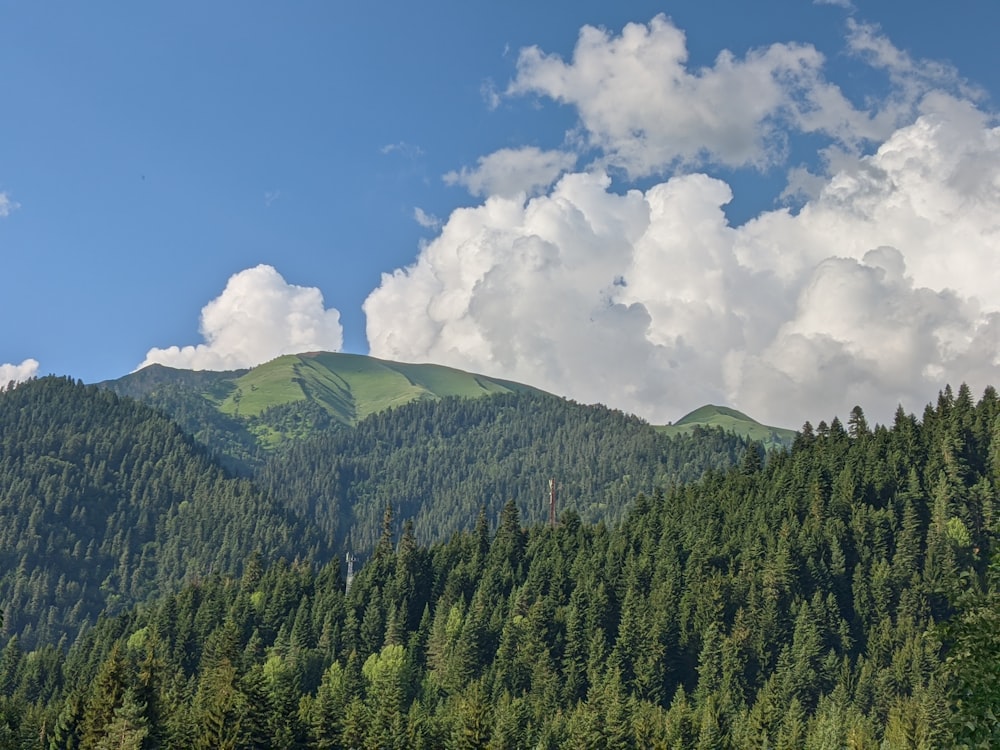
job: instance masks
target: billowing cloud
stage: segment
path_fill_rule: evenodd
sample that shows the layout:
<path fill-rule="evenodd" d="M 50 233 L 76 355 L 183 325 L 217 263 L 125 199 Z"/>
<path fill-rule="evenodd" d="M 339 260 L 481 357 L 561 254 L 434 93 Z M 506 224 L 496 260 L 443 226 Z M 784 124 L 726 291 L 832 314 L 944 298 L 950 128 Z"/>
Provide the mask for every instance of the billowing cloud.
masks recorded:
<path fill-rule="evenodd" d="M 462 185 L 474 196 L 494 195 L 512 197 L 522 194 L 531 195 L 552 185 L 559 175 L 573 168 L 576 162 L 576 155 L 556 150 L 543 151 L 535 146 L 515 149 L 502 149 L 480 158 L 475 169 L 464 168 L 444 175 L 445 182 L 450 185 Z"/>
<path fill-rule="evenodd" d="M 870 111 L 857 109 L 836 86 L 823 79 L 824 56 L 809 44 L 777 44 L 749 51 L 742 59 L 724 49 L 711 67 L 689 70 L 685 34 L 662 14 L 647 24 L 628 24 L 619 36 L 587 25 L 581 31 L 570 62 L 532 46 L 520 52 L 516 76 L 505 93 L 509 95 L 537 94 L 577 108 L 580 120 L 580 137 L 588 147 L 601 150 L 605 164 L 624 168 L 633 177 L 665 173 L 672 168 L 710 163 L 736 167 L 767 167 L 784 160 L 789 133 L 822 134 L 855 151 L 859 144 L 887 136 L 932 85 L 957 84 L 947 66 L 916 64 L 877 33 L 877 28 L 851 23 L 848 49 L 890 74 L 894 84 L 893 93 Z"/>
<path fill-rule="evenodd" d="M 180 368 L 202 370 L 226 370 L 254 366 L 284 354 L 319 350 L 339 351 L 343 340 L 339 311 L 325 307 L 322 294 L 318 288 L 291 285 L 270 265 L 259 265 L 233 274 L 222 293 L 202 308 L 200 330 L 206 343 L 190 346 L 150 349 L 139 368 L 155 363 Z"/>
<path fill-rule="evenodd" d="M 825 134 L 831 146 L 825 174 L 796 174 L 796 186 L 807 197 L 800 209 L 767 210 L 741 226 L 730 226 L 722 209 L 733 197 L 728 183 L 707 174 L 682 171 L 641 191 L 616 189 L 603 169 L 566 174 L 549 191 L 531 198 L 491 195 L 478 206 L 455 210 L 411 266 L 386 275 L 364 303 L 372 355 L 414 361 L 433 361 L 521 380 L 587 402 L 604 402 L 662 423 L 706 402 L 733 404 L 760 419 L 792 426 L 845 414 L 861 403 L 872 420 L 890 420 L 897 403 L 918 411 L 945 384 L 967 382 L 976 390 L 1000 378 L 1000 128 L 963 91 L 947 68 L 906 73 L 911 61 L 868 27 L 850 26 L 848 43 L 864 49 L 894 77 L 893 96 L 871 112 L 857 112 L 821 75 L 822 58 L 809 47 L 776 45 L 740 60 L 722 54 L 714 67 L 692 74 L 684 71 L 683 35 L 662 17 L 647 26 L 629 25 L 619 37 L 584 28 L 571 65 L 533 49 L 522 53 L 514 92 L 537 91 L 577 106 L 588 142 L 604 151 L 604 163 L 637 173 L 694 162 L 706 154 L 726 164 L 751 164 L 776 158 L 772 147 L 785 127 Z M 872 141 L 867 154 L 851 149 L 852 138 Z"/>
<path fill-rule="evenodd" d="M 12 199 L 7 192 L 0 192 L 0 219 L 9 216 L 14 211 L 20 208 L 20 204 Z"/>
<path fill-rule="evenodd" d="M 6 388 L 10 383 L 18 383 L 26 381 L 37 376 L 39 365 L 39 361 L 29 358 L 16 365 L 7 363 L 0 364 L 0 389 Z"/>

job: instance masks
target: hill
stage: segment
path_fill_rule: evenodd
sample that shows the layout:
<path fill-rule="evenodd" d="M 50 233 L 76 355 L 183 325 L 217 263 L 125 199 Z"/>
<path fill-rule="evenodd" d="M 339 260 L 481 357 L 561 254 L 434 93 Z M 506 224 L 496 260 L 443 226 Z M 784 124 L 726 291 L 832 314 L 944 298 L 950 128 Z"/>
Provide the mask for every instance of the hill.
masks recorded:
<path fill-rule="evenodd" d="M 0 606 L 4 610 L 3 633 L 18 636 L 23 644 L 58 641 L 62 635 L 73 637 L 102 613 L 111 613 L 215 571 L 238 573 L 248 552 L 258 549 L 268 557 L 327 556 L 318 534 L 245 479 L 233 477 L 214 462 L 206 450 L 161 413 L 139 402 L 62 378 L 43 378 L 0 392 L 0 562 Z"/>
<path fill-rule="evenodd" d="M 533 394 L 560 399 L 532 386 L 437 365 L 400 363 L 354 354 L 317 352 L 283 356 L 251 369 L 218 372 L 181 370 L 154 364 L 124 377 L 97 384 L 121 395 L 131 396 L 161 409 L 233 467 L 246 469 L 261 460 L 261 450 L 268 452 L 285 443 L 326 432 L 337 426 L 354 427 L 371 415 L 416 402 L 434 402 L 449 398 L 469 399 L 506 394 Z M 691 435 L 695 429 L 719 429 L 744 439 L 761 443 L 768 449 L 790 446 L 796 431 L 764 425 L 736 410 L 721 406 L 702 406 L 671 425 L 655 427 L 668 437 Z"/>
<path fill-rule="evenodd" d="M 976 405 L 963 387 L 956 396 L 947 390 L 920 421 L 899 411 L 893 426 L 869 429 L 859 411 L 846 431 L 837 419 L 815 431 L 805 427 L 790 451 L 739 466 L 651 496 L 638 495 L 622 523 L 589 525 L 569 515 L 556 528 L 524 523 L 514 502 L 506 503 L 495 525 L 483 515 L 473 530 L 423 548 L 407 526 L 397 538 L 388 515 L 375 552 L 346 593 L 339 560 L 317 569 L 302 563 L 248 564 L 243 577 L 215 576 L 118 618 L 105 619 L 66 652 L 4 649 L 0 663 L 3 697 L 0 726 L 9 736 L 48 737 L 48 747 L 155 747 L 410 748 L 472 747 L 895 748 L 998 747 L 997 624 L 1000 613 L 996 548 L 1000 533 L 998 452 L 1000 400 L 991 388 Z"/>
<path fill-rule="evenodd" d="M 0 605 L 7 613 L 2 632 L 27 644 L 74 635 L 94 622 L 99 613 L 111 613 L 213 571 L 237 573 L 250 550 L 268 557 L 307 558 L 322 564 L 349 548 L 363 559 L 375 548 L 385 507 L 392 506 L 400 518 L 413 520 L 419 540 L 429 543 L 471 528 L 482 507 L 494 519 L 506 501 L 514 500 L 532 522 L 547 517 L 546 486 L 550 476 L 559 482 L 559 508 L 589 520 L 615 520 L 623 514 L 635 493 L 700 476 L 706 469 L 730 466 L 745 452 L 745 442 L 720 432 L 676 439 L 662 437 L 640 419 L 601 407 L 582 406 L 532 389 L 510 390 L 488 398 L 424 397 L 370 415 L 353 427 L 316 417 L 311 430 L 259 457 L 247 424 L 211 405 L 228 399 L 230 383 L 252 373 L 196 373 L 149 368 L 126 381 L 135 389 L 157 394 L 159 409 L 103 389 L 58 378 L 43 378 L 0 393 L 0 510 L 7 522 L 0 531 Z M 440 369 L 407 371 L 408 388 L 486 392 L 498 385 Z M 219 463 L 220 448 L 257 457 L 234 474 Z M 358 370 L 394 379 L 393 371 L 360 358 Z M 274 425 L 285 419 L 298 402 L 266 408 Z M 180 424 L 171 420 L 162 405 L 170 403 Z"/>
<path fill-rule="evenodd" d="M 437 365 L 398 363 L 355 354 L 316 352 L 283 356 L 251 370 L 232 381 L 234 388 L 219 405 L 224 413 L 257 416 L 271 408 L 301 401 L 309 401 L 322 405 L 337 422 L 353 426 L 369 415 L 414 401 L 451 397 L 474 398 L 488 395 L 536 390 L 526 386 Z"/>
<path fill-rule="evenodd" d="M 186 425 L 195 434 L 211 425 L 217 434 L 224 431 L 230 449 L 256 442 L 264 448 L 272 448 L 287 439 L 300 437 L 333 424 L 354 426 L 369 415 L 416 401 L 434 401 L 450 397 L 473 398 L 506 393 L 539 392 L 529 386 L 437 365 L 397 363 L 361 355 L 340 353 L 314 352 L 280 357 L 252 369 L 220 372 L 179 370 L 155 364 L 116 380 L 106 381 L 97 385 L 158 405 L 184 422 L 185 417 L 194 417 L 194 422 Z"/>
<path fill-rule="evenodd" d="M 290 508 L 315 523 L 325 536 L 363 556 L 376 545 L 384 507 L 391 505 L 399 517 L 413 520 L 417 540 L 426 543 L 449 538 L 454 532 L 471 529 L 481 508 L 494 520 L 507 501 L 514 501 L 528 522 L 540 522 L 548 518 L 548 479 L 556 479 L 558 512 L 571 511 L 588 522 L 614 522 L 625 513 L 635 494 L 700 478 L 706 470 L 726 468 L 740 461 L 747 449 L 747 440 L 721 430 L 696 427 L 687 435 L 664 436 L 640 418 L 600 406 L 586 406 L 539 392 L 521 392 L 476 399 L 451 397 L 437 401 L 417 401 L 369 416 L 352 429 L 325 430 L 275 449 L 254 471 L 258 483 Z"/>
<path fill-rule="evenodd" d="M 795 430 L 764 425 L 741 412 L 725 406 L 705 405 L 691 412 L 672 424 L 657 427 L 663 434 L 672 436 L 690 434 L 696 427 L 709 428 L 716 427 L 728 432 L 762 444 L 767 448 L 790 447 L 796 435 Z"/>
<path fill-rule="evenodd" d="M 481 507 L 494 519 L 506 501 L 513 500 L 532 523 L 548 517 L 548 479 L 557 480 L 559 511 L 571 510 L 587 521 L 620 519 L 635 493 L 695 479 L 709 469 L 726 468 L 741 459 L 748 440 L 728 422 L 728 433 L 708 423 L 662 434 L 640 418 L 601 406 L 581 405 L 528 386 L 439 366 L 395 363 L 359 355 L 314 353 L 282 357 L 250 370 L 221 373 L 195 373 L 154 366 L 102 385 L 159 407 L 232 466 L 250 476 L 287 507 L 311 521 L 335 548 L 365 556 L 374 548 L 384 507 L 392 505 L 400 517 L 414 520 L 416 538 L 426 544 L 471 528 Z"/>

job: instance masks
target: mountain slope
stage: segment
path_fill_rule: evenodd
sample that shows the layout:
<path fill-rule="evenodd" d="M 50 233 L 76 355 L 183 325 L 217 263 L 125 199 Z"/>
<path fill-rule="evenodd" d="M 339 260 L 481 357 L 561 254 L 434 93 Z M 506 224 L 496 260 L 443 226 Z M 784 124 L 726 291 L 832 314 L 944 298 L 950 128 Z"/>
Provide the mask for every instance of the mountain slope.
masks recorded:
<path fill-rule="evenodd" d="M 789 447 L 797 434 L 794 430 L 764 425 L 741 412 L 725 406 L 705 405 L 691 412 L 672 424 L 657 427 L 663 434 L 675 436 L 691 433 L 695 427 L 710 428 L 716 427 L 756 442 L 760 442 L 769 448 Z"/>
<path fill-rule="evenodd" d="M 600 406 L 586 406 L 538 392 L 505 394 L 479 399 L 448 398 L 438 401 L 418 401 L 370 416 L 352 429 L 330 430 L 286 445 L 272 453 L 256 471 L 256 478 L 269 492 L 318 526 L 324 535 L 364 556 L 376 545 L 384 507 L 392 505 L 399 517 L 413 519 L 416 536 L 422 543 L 445 539 L 455 532 L 472 528 L 481 507 L 492 520 L 508 500 L 514 501 L 529 522 L 543 522 L 548 516 L 549 478 L 558 482 L 557 512 L 573 511 L 586 521 L 612 521 L 621 517 L 637 492 L 653 493 L 654 488 L 696 479 L 708 469 L 726 468 L 739 461 L 746 449 L 746 439 L 719 430 L 696 427 L 688 435 L 664 436 L 640 418 Z"/>
<path fill-rule="evenodd" d="M 311 402 L 322 406 L 336 422 L 353 425 L 370 414 L 417 400 L 436 400 L 451 396 L 471 398 L 502 393 L 537 391 L 529 386 L 437 365 L 397 363 L 366 356 L 342 353 L 314 352 L 282 356 L 252 369 L 222 372 L 194 372 L 153 365 L 119 379 L 100 384 L 122 394 L 143 397 L 169 384 L 197 392 L 224 413 L 246 417 L 256 417 L 272 408 L 300 402 Z"/>
<path fill-rule="evenodd" d="M 122 747 L 124 737 L 149 736 L 156 747 L 239 746 L 298 748 L 362 747 L 757 748 L 999 747 L 1000 743 L 996 681 L 998 604 L 995 555 L 1000 532 L 999 399 L 991 388 L 976 406 L 965 389 L 946 394 L 918 420 L 899 411 L 894 426 L 869 429 L 860 418 L 849 432 L 835 419 L 825 430 L 804 430 L 790 451 L 636 501 L 622 523 L 589 525 L 571 517 L 556 527 L 525 525 L 515 503 L 506 503 L 495 526 L 483 517 L 474 530 L 424 549 L 406 527 L 397 543 L 390 524 L 346 593 L 339 560 L 317 570 L 305 564 L 248 565 L 242 580 L 216 576 L 116 620 L 105 620 L 66 653 L 24 654 L 10 647 L 0 657 L 0 687 L 32 710 L 6 713 L 12 735 L 33 738 L 51 731 L 50 747 Z"/>
<path fill-rule="evenodd" d="M 131 399 L 62 378 L 43 378 L 0 393 L 0 549 L 0 605 L 4 612 L 3 633 L 19 636 L 25 645 L 39 639 L 56 642 L 61 634 L 69 635 L 103 611 L 110 612 L 214 571 L 238 572 L 247 553 L 256 549 L 266 556 L 321 556 L 325 548 L 315 531 L 295 519 L 247 480 L 232 477 L 210 458 L 206 450 L 161 413 Z"/>
<path fill-rule="evenodd" d="M 398 363 L 355 354 L 317 352 L 283 356 L 251 369 L 221 372 L 194 372 L 153 365 L 119 379 L 98 384 L 117 393 L 141 399 L 166 411 L 200 440 L 239 461 L 250 461 L 257 447 L 273 448 L 290 438 L 301 438 L 334 425 L 353 426 L 369 415 L 416 401 L 434 401 L 450 397 L 473 398 L 506 393 L 541 392 L 529 386 L 437 365 Z"/>

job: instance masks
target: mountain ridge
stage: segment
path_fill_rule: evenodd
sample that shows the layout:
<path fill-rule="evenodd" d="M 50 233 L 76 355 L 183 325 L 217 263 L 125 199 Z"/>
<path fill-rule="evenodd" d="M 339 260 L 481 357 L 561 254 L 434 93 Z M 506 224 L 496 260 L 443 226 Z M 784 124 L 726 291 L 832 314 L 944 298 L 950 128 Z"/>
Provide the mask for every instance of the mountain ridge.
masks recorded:
<path fill-rule="evenodd" d="M 289 436 L 270 421 L 268 410 L 281 409 L 302 413 L 317 405 L 332 422 L 354 427 L 365 417 L 418 400 L 438 400 L 449 397 L 474 398 L 505 393 L 531 392 L 558 398 L 562 397 L 527 384 L 431 363 L 405 363 L 357 354 L 315 351 L 281 356 L 252 368 L 223 371 L 190 371 L 154 364 L 118 379 L 98 383 L 119 393 L 147 400 L 159 390 L 168 386 L 196 393 L 225 417 L 255 424 L 251 429 L 264 447 L 273 447 Z M 653 426 L 668 435 L 689 434 L 694 427 L 717 428 L 763 443 L 769 448 L 788 447 L 796 431 L 764 424 L 729 406 L 704 405 L 690 412 L 673 424 Z M 307 417 L 297 414 L 300 422 Z"/>

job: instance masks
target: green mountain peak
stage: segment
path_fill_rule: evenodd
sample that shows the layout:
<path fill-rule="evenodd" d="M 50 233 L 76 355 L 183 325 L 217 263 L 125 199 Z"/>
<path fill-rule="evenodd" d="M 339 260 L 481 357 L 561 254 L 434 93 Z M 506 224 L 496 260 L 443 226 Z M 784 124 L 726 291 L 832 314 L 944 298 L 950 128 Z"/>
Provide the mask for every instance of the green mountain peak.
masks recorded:
<path fill-rule="evenodd" d="M 687 434 L 698 428 L 719 428 L 737 435 L 761 442 L 768 448 L 776 448 L 790 445 L 796 434 L 794 430 L 764 425 L 738 410 L 729 407 L 716 405 L 704 405 L 687 414 L 672 424 L 656 428 L 667 435 L 678 435 Z"/>

